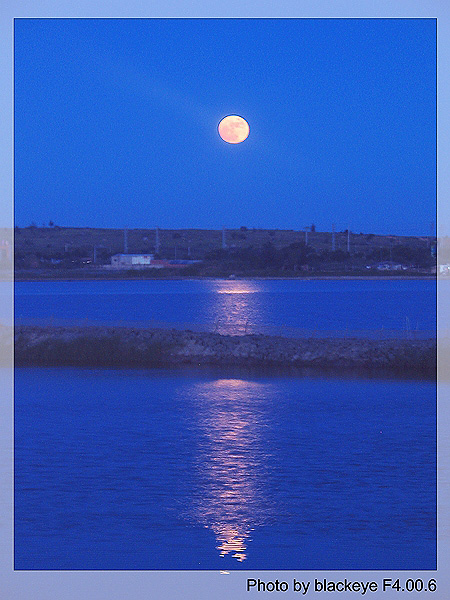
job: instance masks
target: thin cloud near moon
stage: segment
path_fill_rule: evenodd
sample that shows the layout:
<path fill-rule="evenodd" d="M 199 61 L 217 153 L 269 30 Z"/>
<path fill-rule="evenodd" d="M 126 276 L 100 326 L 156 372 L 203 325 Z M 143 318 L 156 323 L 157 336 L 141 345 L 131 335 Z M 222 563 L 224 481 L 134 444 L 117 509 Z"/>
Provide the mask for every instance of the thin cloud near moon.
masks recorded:
<path fill-rule="evenodd" d="M 223 118 L 218 125 L 218 131 L 221 138 L 226 142 L 232 144 L 242 143 L 249 135 L 249 125 L 245 119 L 237 115 L 230 115 Z"/>

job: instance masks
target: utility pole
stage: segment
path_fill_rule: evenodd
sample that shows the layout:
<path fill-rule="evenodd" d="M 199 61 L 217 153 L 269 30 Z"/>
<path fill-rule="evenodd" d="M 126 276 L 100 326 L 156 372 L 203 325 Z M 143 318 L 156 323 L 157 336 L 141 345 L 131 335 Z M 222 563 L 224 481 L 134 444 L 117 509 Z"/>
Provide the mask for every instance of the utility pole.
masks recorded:
<path fill-rule="evenodd" d="M 347 251 L 350 255 L 350 229 L 348 225 L 347 232 Z"/>
<path fill-rule="evenodd" d="M 305 232 L 305 246 L 309 245 L 308 244 L 308 227 L 306 227 L 304 228 Z"/>
<path fill-rule="evenodd" d="M 225 227 L 223 227 L 222 230 L 222 249 L 226 249 L 227 247 L 226 242 L 226 238 Z"/>
<path fill-rule="evenodd" d="M 159 229 L 160 228 L 156 227 L 155 234 L 155 253 L 158 254 L 159 254 L 160 250 Z"/>
<path fill-rule="evenodd" d="M 434 234 L 435 224 L 433 220 L 430 224 L 430 234 L 428 242 L 428 247 L 431 247 L 431 241 L 434 236 Z"/>
<path fill-rule="evenodd" d="M 127 229 L 124 229 L 124 254 L 127 254 L 128 252 L 128 233 Z"/>

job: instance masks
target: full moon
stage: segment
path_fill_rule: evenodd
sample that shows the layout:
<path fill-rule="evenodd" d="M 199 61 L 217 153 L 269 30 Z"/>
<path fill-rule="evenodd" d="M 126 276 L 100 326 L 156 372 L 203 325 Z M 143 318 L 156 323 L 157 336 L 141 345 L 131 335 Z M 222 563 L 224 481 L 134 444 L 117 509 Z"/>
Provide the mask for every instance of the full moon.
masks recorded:
<path fill-rule="evenodd" d="M 232 144 L 237 144 L 242 142 L 249 136 L 249 125 L 245 119 L 236 115 L 229 115 L 221 120 L 218 126 L 218 131 L 221 138 L 226 142 Z"/>

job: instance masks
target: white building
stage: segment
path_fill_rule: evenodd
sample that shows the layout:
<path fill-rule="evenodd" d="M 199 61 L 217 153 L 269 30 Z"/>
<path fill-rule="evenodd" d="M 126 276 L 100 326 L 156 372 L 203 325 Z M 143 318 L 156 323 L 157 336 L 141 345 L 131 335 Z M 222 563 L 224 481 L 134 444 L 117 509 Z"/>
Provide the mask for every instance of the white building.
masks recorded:
<path fill-rule="evenodd" d="M 111 267 L 118 268 L 140 268 L 144 267 L 149 266 L 154 258 L 154 254 L 116 254 L 111 257 Z"/>
<path fill-rule="evenodd" d="M 377 270 L 402 270 L 402 267 L 403 268 L 401 264 L 390 261 L 385 261 L 387 262 L 380 263 L 376 266 Z"/>

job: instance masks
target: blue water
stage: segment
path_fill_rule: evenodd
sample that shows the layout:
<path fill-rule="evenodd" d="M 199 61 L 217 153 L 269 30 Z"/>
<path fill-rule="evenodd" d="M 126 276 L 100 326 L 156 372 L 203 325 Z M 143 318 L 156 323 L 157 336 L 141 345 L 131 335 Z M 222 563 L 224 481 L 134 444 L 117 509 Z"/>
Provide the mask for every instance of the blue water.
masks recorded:
<path fill-rule="evenodd" d="M 430 569 L 436 568 L 435 493 L 435 386 L 432 382 L 292 376 L 223 370 L 18 369 L 15 384 L 15 565 L 17 569 Z M 434 332 L 436 320 L 436 285 L 432 280 L 252 281 L 178 281 L 17 282 L 15 286 L 15 317 L 18 322 L 140 323 L 144 325 L 204 328 L 226 333 L 316 331 L 322 334 L 345 331 L 377 332 L 390 330 L 396 336 L 409 329 L 425 336 Z"/>
<path fill-rule="evenodd" d="M 18 322 L 24 322 L 53 319 L 57 322 L 84 321 L 90 323 L 140 323 L 146 325 L 212 329 L 224 333 L 234 334 L 248 332 L 296 334 L 302 330 L 333 333 L 337 331 L 413 331 L 433 335 L 436 328 L 436 282 L 431 280 L 201 280 L 179 281 L 69 281 L 16 282 L 15 287 L 15 317 Z"/>
<path fill-rule="evenodd" d="M 42 368 L 17 368 L 15 386 L 15 569 L 301 569 L 436 569 L 435 491 L 436 391 L 433 382 L 392 380 L 298 377 L 220 369 L 202 370 L 145 370 Z"/>

